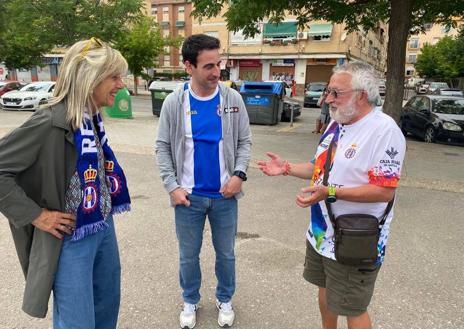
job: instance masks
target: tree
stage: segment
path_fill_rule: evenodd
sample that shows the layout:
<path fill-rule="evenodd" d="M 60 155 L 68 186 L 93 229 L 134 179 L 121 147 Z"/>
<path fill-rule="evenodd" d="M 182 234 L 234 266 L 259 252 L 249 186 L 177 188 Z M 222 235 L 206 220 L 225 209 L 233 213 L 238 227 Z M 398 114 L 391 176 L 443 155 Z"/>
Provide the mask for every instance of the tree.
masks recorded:
<path fill-rule="evenodd" d="M 336 23 L 345 23 L 349 31 L 354 31 L 362 27 L 365 31 L 375 28 L 379 22 L 384 21 L 389 23 L 389 37 L 387 55 L 387 97 L 383 110 L 397 120 L 399 120 L 402 104 L 404 84 L 404 70 L 407 38 L 410 32 L 416 33 L 424 29 L 424 23 L 439 23 L 452 24 L 452 17 L 461 17 L 464 12 L 464 2 L 460 0 L 379 0 L 375 1 L 363 0 L 340 1 L 336 0 L 274 0 L 260 1 L 238 0 L 231 1 L 227 0 L 191 0 L 195 7 L 193 14 L 197 18 L 217 16 L 221 11 L 222 7 L 228 5 L 228 9 L 224 16 L 229 30 L 234 31 L 244 28 L 244 34 L 248 36 L 254 35 L 257 31 L 257 23 L 267 18 L 272 22 L 279 22 L 288 14 L 295 15 L 300 26 L 304 26 L 314 19 L 322 19 Z"/>
<path fill-rule="evenodd" d="M 416 69 L 420 75 L 427 77 L 434 78 L 446 79 L 451 81 L 455 78 L 464 77 L 464 28 L 456 38 L 448 37 L 443 38 L 437 43 L 435 45 L 425 44 L 421 50 L 421 53 L 418 57 L 416 64 Z"/>
<path fill-rule="evenodd" d="M 42 56 L 56 47 L 67 47 L 79 40 L 86 39 L 94 36 L 108 42 L 113 42 L 126 33 L 130 24 L 135 22 L 143 16 L 142 9 L 146 1 L 141 0 L 110 0 L 104 1 L 84 0 L 0 0 L 1 20 L 3 27 L 0 31 L 0 61 L 4 61 L 9 68 L 28 68 L 42 64 Z"/>
<path fill-rule="evenodd" d="M 137 95 L 137 77 L 141 75 L 143 68 L 152 67 L 154 62 L 165 46 L 179 46 L 181 39 L 163 39 L 160 30 L 158 26 L 151 17 L 145 17 L 133 26 L 129 32 L 119 38 L 115 45 L 116 48 L 121 51 L 122 55 L 125 57 L 129 65 L 130 70 L 134 76 L 134 91 Z"/>
<path fill-rule="evenodd" d="M 432 78 L 439 77 L 442 75 L 439 69 L 438 65 L 439 61 L 438 60 L 439 56 L 435 45 L 425 44 L 421 49 L 421 54 L 418 55 L 416 62 L 415 67 L 420 76 Z"/>

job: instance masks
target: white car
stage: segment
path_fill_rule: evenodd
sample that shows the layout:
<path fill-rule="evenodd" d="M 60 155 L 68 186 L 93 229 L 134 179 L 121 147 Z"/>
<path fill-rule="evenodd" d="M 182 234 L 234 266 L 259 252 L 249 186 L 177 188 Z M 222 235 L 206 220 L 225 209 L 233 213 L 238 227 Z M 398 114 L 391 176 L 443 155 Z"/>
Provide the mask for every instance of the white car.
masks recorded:
<path fill-rule="evenodd" d="M 11 91 L 6 93 L 0 97 L 0 105 L 3 109 L 8 110 L 34 110 L 38 109 L 40 105 L 46 104 L 47 102 L 52 96 L 55 85 L 55 82 L 49 81 L 42 81 L 40 82 L 34 82 L 27 85 L 17 91 Z"/>

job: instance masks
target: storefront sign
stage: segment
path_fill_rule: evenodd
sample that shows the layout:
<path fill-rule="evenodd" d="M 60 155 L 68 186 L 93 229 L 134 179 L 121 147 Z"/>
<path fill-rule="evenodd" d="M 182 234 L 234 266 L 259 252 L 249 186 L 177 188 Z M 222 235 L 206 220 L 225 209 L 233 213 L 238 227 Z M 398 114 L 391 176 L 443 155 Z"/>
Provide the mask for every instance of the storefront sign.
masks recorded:
<path fill-rule="evenodd" d="M 260 67 L 261 65 L 261 63 L 259 59 L 245 59 L 247 60 L 241 59 L 239 63 L 240 66 L 245 67 Z"/>

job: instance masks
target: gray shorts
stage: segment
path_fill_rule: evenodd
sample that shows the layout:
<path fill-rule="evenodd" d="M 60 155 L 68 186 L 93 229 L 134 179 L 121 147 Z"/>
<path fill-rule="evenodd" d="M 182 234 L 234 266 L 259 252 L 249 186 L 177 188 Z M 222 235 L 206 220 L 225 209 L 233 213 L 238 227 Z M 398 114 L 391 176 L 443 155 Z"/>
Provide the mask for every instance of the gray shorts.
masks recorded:
<path fill-rule="evenodd" d="M 367 308 L 371 300 L 373 294 L 375 283 L 380 266 L 351 266 L 343 265 L 316 252 L 311 244 L 306 239 L 306 253 L 303 277 L 309 282 L 326 289 L 327 302 L 328 308 L 333 313 L 344 316 L 357 316 L 367 311 Z"/>

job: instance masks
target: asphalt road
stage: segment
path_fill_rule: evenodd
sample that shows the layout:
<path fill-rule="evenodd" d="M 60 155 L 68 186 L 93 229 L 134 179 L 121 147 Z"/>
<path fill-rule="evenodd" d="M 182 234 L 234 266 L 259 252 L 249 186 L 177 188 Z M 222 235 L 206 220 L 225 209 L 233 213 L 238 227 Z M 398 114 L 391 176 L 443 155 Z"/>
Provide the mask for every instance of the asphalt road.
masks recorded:
<path fill-rule="evenodd" d="M 370 310 L 375 328 L 390 329 L 464 329 L 464 260 L 462 256 L 464 231 L 463 218 L 464 174 L 463 169 L 464 147 L 437 144 L 426 144 L 408 137 L 408 148 L 385 262 L 380 272 Z M 237 265 L 237 289 L 234 301 L 237 319 L 234 327 L 243 329 L 320 328 L 316 295 L 317 289 L 304 281 L 301 276 L 305 246 L 305 233 L 308 223 L 309 211 L 295 206 L 295 196 L 307 182 L 293 178 L 283 177 L 270 178 L 261 174 L 254 163 L 263 158 L 266 151 L 275 151 L 290 161 L 306 161 L 311 158 L 319 136 L 311 133 L 319 109 L 305 109 L 292 128 L 287 122 L 275 126 L 253 125 L 253 161 L 245 187 L 246 196 L 239 202 L 239 230 L 236 247 Z M 154 160 L 153 147 L 158 121 L 151 113 L 151 105 L 149 96 L 133 98 L 134 119 L 130 120 L 107 118 L 106 123 L 109 139 L 126 173 L 133 202 L 133 211 L 128 215 L 116 217 L 123 273 L 119 328 L 136 329 L 165 329 L 178 328 L 178 313 L 182 305 L 177 270 L 177 249 L 172 210 L 168 205 L 167 195 L 162 186 Z M 50 315 L 44 320 L 31 318 L 20 311 L 24 282 L 16 256 L 6 219 L 0 215 L 0 310 L 0 329 L 50 329 Z M 201 258 L 203 269 L 202 299 L 196 329 L 216 328 L 214 261 L 209 228 L 207 224 Z M 31 113 L 19 112 L 0 111 L 0 137 L 26 119 Z M 339 328 L 346 328 L 345 321 L 341 318 Z"/>

